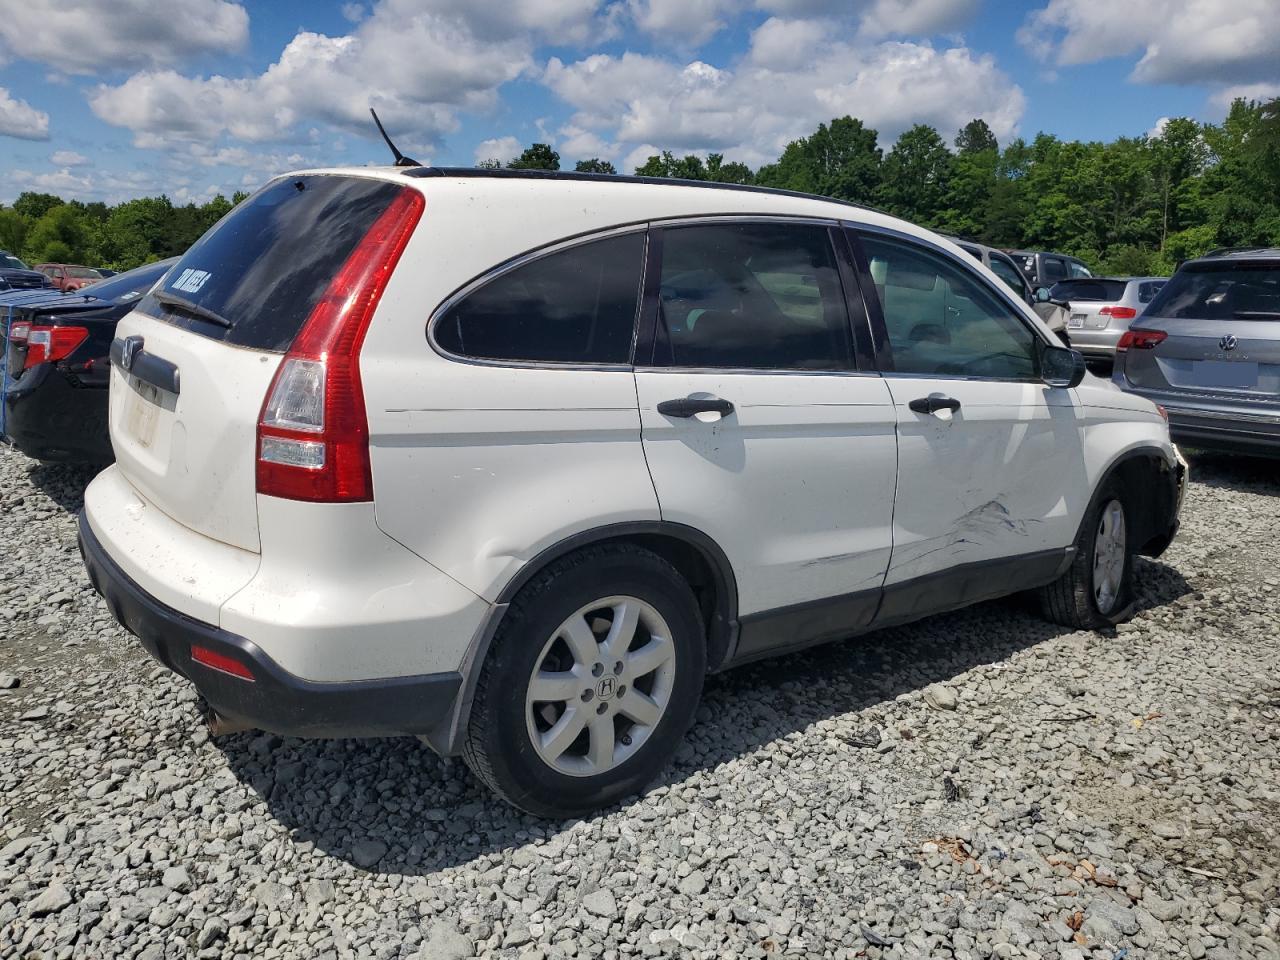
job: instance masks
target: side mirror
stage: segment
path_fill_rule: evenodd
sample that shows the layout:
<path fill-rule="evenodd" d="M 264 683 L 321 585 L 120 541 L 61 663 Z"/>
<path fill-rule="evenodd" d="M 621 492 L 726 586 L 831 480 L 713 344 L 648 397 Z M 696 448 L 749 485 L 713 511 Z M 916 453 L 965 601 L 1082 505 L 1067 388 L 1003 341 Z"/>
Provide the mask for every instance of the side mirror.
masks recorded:
<path fill-rule="evenodd" d="M 1041 349 L 1040 368 L 1041 379 L 1046 385 L 1056 388 L 1074 388 L 1082 382 L 1087 369 L 1085 359 L 1079 351 L 1064 346 L 1046 345 Z"/>
<path fill-rule="evenodd" d="M 1035 288 L 1033 294 L 1033 298 L 1035 302 L 1043 303 L 1049 301 L 1049 288 L 1047 287 L 1042 286 Z"/>

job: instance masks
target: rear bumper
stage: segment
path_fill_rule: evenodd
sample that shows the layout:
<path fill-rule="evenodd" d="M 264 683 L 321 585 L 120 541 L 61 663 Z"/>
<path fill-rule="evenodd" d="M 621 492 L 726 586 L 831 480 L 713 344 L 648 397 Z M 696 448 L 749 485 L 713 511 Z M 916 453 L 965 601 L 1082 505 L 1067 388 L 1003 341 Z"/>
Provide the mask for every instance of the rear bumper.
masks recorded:
<path fill-rule="evenodd" d="M 1188 446 L 1212 450 L 1273 457 L 1280 457 L 1280 417 L 1203 410 L 1191 407 L 1172 406 L 1166 403 L 1165 408 L 1168 412 L 1171 436 L 1175 442 Z"/>
<path fill-rule="evenodd" d="M 4 433 L 20 451 L 33 458 L 45 461 L 107 463 L 113 459 L 107 419 L 108 407 L 108 391 L 102 387 L 76 386 L 67 374 L 48 365 L 46 369 L 34 368 L 26 372 L 19 383 L 10 382 L 4 394 Z"/>
<path fill-rule="evenodd" d="M 1114 359 L 1117 345 L 1123 331 L 1109 328 L 1074 328 L 1068 327 L 1066 331 L 1072 347 L 1089 357 L 1107 358 Z"/>
<path fill-rule="evenodd" d="M 345 682 L 316 682 L 297 677 L 281 667 L 250 640 L 188 616 L 155 599 L 130 578 L 103 549 L 83 512 L 79 521 L 79 544 L 92 584 L 105 599 L 115 618 L 139 639 L 154 659 L 192 682 L 214 710 L 226 719 L 284 735 L 321 737 L 400 735 L 429 736 L 452 722 L 463 678 L 456 672 Z M 250 670 L 252 682 L 192 660 L 192 645 L 201 646 Z"/>

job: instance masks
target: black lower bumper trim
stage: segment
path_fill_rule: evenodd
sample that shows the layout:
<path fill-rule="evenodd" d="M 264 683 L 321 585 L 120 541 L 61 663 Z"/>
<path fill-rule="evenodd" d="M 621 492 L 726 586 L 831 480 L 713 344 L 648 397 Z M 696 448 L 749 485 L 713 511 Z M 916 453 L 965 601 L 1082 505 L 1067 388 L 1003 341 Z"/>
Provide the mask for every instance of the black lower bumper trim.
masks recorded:
<path fill-rule="evenodd" d="M 283 735 L 318 737 L 425 735 L 450 715 L 463 680 L 458 672 L 347 682 L 313 682 L 287 672 L 249 640 L 178 612 L 146 593 L 104 552 L 82 511 L 79 520 L 79 546 L 94 588 L 103 596 L 116 619 L 140 640 L 149 653 L 162 664 L 191 681 L 216 712 L 229 720 Z M 255 678 L 252 682 L 192 660 L 191 646 L 202 646 L 247 668 Z"/>

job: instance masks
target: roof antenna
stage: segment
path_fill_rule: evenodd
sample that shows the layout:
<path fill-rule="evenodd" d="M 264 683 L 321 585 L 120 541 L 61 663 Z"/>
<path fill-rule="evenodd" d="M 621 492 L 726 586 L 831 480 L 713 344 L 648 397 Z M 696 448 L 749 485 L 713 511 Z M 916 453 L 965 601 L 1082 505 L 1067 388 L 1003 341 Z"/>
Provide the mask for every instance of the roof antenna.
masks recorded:
<path fill-rule="evenodd" d="M 375 110 L 371 107 L 370 112 L 381 135 L 391 151 L 395 159 L 395 166 L 400 167 L 413 167 L 422 166 L 417 161 L 405 156 L 400 152 L 386 132 Z"/>

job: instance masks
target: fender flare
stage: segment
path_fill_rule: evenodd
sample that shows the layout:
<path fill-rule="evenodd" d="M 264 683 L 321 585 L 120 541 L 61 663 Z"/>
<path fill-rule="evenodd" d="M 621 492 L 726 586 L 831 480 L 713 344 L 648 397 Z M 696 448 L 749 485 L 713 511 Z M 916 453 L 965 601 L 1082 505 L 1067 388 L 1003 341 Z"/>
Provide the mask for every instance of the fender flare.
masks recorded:
<path fill-rule="evenodd" d="M 467 725 L 481 666 L 511 602 L 523 587 L 550 564 L 584 547 L 613 540 L 632 540 L 659 537 L 680 542 L 697 552 L 710 572 L 717 601 L 707 621 L 709 651 L 716 654 L 708 659 L 708 672 L 714 672 L 727 662 L 736 644 L 738 631 L 738 600 L 736 578 L 727 556 L 715 540 L 697 528 L 675 522 L 653 520 L 611 523 L 568 536 L 543 549 L 521 567 L 502 589 L 470 643 L 459 668 L 464 680 L 452 707 L 440 724 L 422 737 L 441 756 L 453 756 L 460 752 Z"/>

